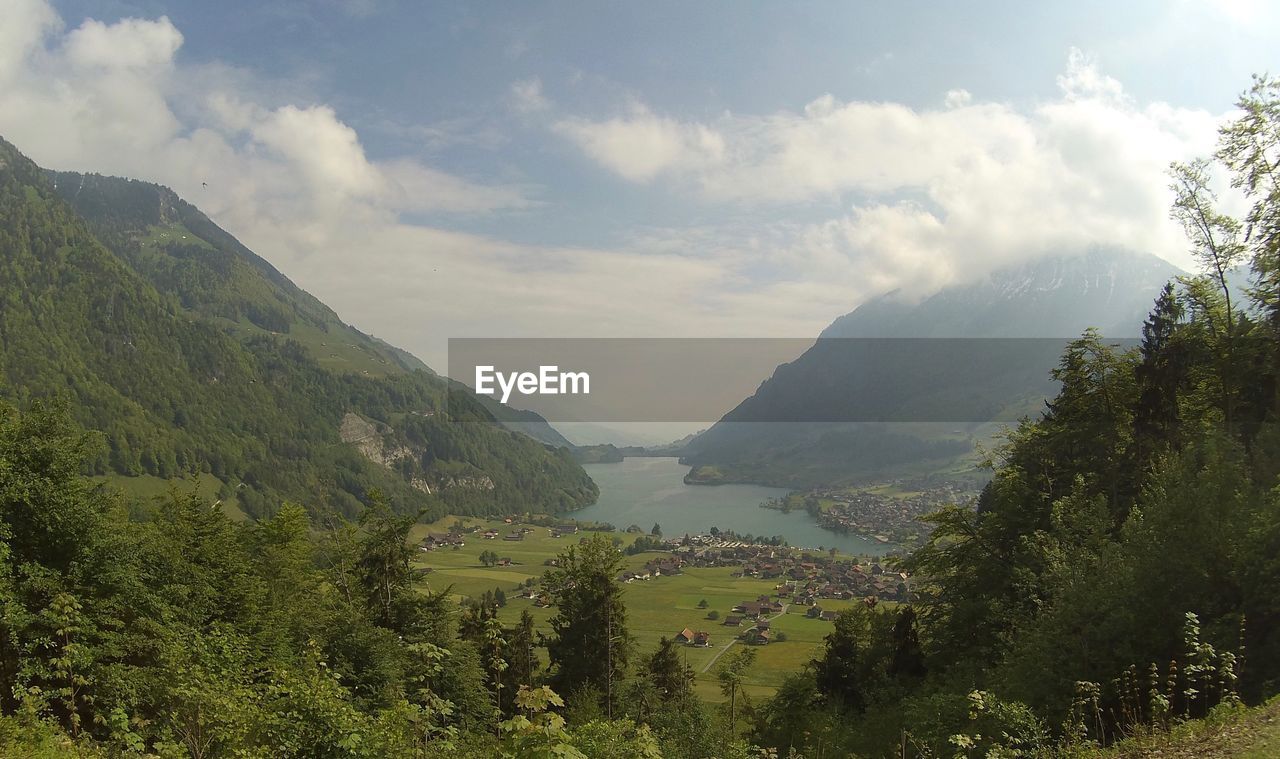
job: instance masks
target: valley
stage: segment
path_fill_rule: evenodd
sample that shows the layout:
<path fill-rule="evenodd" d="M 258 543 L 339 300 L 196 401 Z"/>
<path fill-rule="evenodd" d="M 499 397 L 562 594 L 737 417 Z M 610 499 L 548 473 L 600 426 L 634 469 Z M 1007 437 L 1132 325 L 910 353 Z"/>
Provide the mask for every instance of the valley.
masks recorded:
<path fill-rule="evenodd" d="M 709 646 L 679 645 L 680 658 L 694 671 L 697 696 L 711 702 L 723 701 L 712 664 L 731 641 L 750 646 L 741 640 L 753 626 L 749 619 L 727 626 L 729 618 L 743 619 L 734 607 L 767 596 L 786 605 L 771 619 L 772 634 L 783 636 L 765 645 L 751 645 L 758 653 L 745 679 L 747 693 L 755 699 L 770 697 L 787 676 L 816 656 L 832 625 L 831 620 L 809 615 L 812 607 L 832 613 L 864 603 L 864 593 L 816 593 L 813 602 L 797 598 L 796 584 L 802 588 L 825 573 L 816 562 L 860 562 L 869 578 L 874 565 L 880 571 L 879 557 L 822 553 L 802 558 L 802 551 L 764 546 L 747 551 L 766 559 L 725 558 L 719 567 L 707 554 L 734 554 L 733 550 L 696 545 L 685 551 L 676 543 L 674 552 L 647 550 L 625 556 L 624 574 L 641 574 L 644 578 L 624 582 L 622 596 L 627 608 L 629 629 L 639 650 L 650 651 L 662 637 L 672 639 L 685 628 L 710 633 Z M 434 523 L 416 525 L 410 533 L 411 542 L 418 546 L 431 535 L 459 535 L 464 545 L 456 547 L 446 544 L 428 551 L 416 550 L 413 563 L 424 589 L 446 591 L 460 603 L 477 602 L 487 593 L 502 590 L 504 603 L 498 608 L 498 619 L 513 625 L 526 610 L 532 615 L 539 632 L 548 633 L 547 623 L 557 610 L 543 602 L 542 577 L 552 559 L 592 531 L 555 535 L 542 518 L 536 524 L 520 520 L 483 520 L 449 517 Z M 617 539 L 624 551 L 649 531 L 638 532 L 610 531 L 603 533 Z M 646 566 L 677 560 L 673 573 L 650 574 Z M 487 567 L 479 558 L 487 550 L 497 554 L 499 562 Z M 812 566 L 792 578 L 788 573 L 803 562 Z M 897 580 L 887 592 L 897 593 Z M 882 602 L 891 606 L 898 601 L 889 598 Z M 520 540 L 503 539 L 520 533 Z M 486 540 L 486 531 L 497 535 Z"/>

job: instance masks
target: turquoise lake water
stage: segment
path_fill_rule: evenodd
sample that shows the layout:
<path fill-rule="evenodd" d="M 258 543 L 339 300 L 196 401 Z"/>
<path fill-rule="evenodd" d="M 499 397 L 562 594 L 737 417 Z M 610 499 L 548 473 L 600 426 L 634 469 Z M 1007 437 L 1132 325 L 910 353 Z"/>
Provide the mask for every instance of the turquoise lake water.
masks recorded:
<path fill-rule="evenodd" d="M 707 532 L 712 526 L 737 533 L 768 536 L 783 535 L 791 546 L 813 548 L 837 548 L 845 552 L 859 554 L 883 554 L 888 547 L 872 539 L 824 530 L 803 510 L 785 514 L 777 510 L 759 508 L 760 502 L 787 494 L 786 489 L 749 485 L 690 486 L 682 481 L 688 469 L 673 458 L 627 458 L 622 463 L 588 464 L 583 467 L 600 488 L 600 497 L 596 504 L 572 513 L 572 518 L 608 522 L 622 530 L 635 523 L 647 533 L 656 522 L 667 537 Z"/>

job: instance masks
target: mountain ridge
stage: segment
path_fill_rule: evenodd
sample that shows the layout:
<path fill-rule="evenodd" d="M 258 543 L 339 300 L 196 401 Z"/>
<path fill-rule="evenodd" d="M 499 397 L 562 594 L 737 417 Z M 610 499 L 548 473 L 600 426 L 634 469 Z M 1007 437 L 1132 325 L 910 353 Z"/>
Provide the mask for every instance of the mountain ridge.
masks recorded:
<path fill-rule="evenodd" d="M 1011 355 L 1023 365 L 1003 364 L 1004 373 L 963 363 L 965 350 L 1009 358 L 1012 353 L 996 343 L 1003 339 L 1041 338 L 1072 339 L 1092 327 L 1111 337 L 1135 337 L 1161 286 L 1184 272 L 1161 258 L 1128 250 L 1095 248 L 1076 255 L 1051 256 L 1001 269 L 973 282 L 950 287 L 913 302 L 889 292 L 834 320 L 802 356 L 781 366 L 751 395 L 684 447 L 681 460 L 690 466 L 689 483 L 749 482 L 781 486 L 805 486 L 898 476 L 971 476 L 975 446 L 992 438 L 998 421 L 1013 422 L 1018 416 L 1034 413 L 1054 390 L 1048 374 L 1057 358 L 1057 342 L 1028 340 Z M 943 414 L 930 424 L 926 410 L 952 408 L 964 403 L 982 411 L 982 418 L 955 423 Z M 922 339 L 918 347 L 902 342 L 903 352 L 934 350 L 939 356 L 899 355 L 877 343 Z M 864 414 L 882 407 L 913 423 L 896 423 Z M 912 379 L 891 385 L 893 373 L 877 365 L 897 360 L 898 376 Z M 865 415 L 840 415 L 852 407 Z"/>
<path fill-rule="evenodd" d="M 102 435 L 105 445 L 91 473 L 169 478 L 202 473 L 218 478 L 225 497 L 234 497 L 251 516 L 267 515 L 287 499 L 354 513 L 374 488 L 383 490 L 402 511 L 426 510 L 429 514 L 569 510 L 595 500 L 595 486 L 568 454 L 506 429 L 474 398 L 444 402 L 449 384 L 406 353 L 358 331 L 167 188 L 140 181 L 42 170 L 0 139 L 0 265 L 1 281 L 0 370 L 4 395 L 22 404 L 53 397 L 68 397 L 79 422 Z M 338 426 L 348 412 L 380 422 L 388 450 L 409 451 L 391 465 L 371 460 L 341 439 Z M 477 481 L 484 476 L 495 485 L 490 493 L 435 487 L 438 483 Z"/>

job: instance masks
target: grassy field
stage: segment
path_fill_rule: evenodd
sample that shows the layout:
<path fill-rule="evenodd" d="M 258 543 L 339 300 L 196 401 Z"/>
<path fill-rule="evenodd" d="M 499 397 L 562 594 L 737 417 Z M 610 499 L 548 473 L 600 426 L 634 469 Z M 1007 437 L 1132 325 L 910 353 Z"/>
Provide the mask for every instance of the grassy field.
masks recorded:
<path fill-rule="evenodd" d="M 734 567 L 686 568 L 683 574 L 630 583 L 624 586 L 624 598 L 628 613 L 628 627 L 642 655 L 652 651 L 661 636 L 672 637 L 686 627 L 711 633 L 710 648 L 682 647 L 687 663 L 697 674 L 696 691 L 709 702 L 722 700 L 714 669 L 703 671 L 722 648 L 747 628 L 725 627 L 722 622 L 736 604 L 775 592 L 777 580 L 732 577 Z M 520 586 L 531 577 L 539 577 L 547 568 L 543 563 L 575 544 L 582 535 L 551 538 L 547 528 L 537 527 L 521 541 L 485 540 L 479 534 L 491 527 L 506 535 L 514 526 L 492 521 L 468 519 L 465 524 L 481 526 L 460 549 L 448 548 L 419 553 L 416 566 L 432 568 L 425 580 L 435 592 L 451 587 L 451 594 L 459 600 L 501 588 L 509 601 L 499 614 L 503 622 L 512 623 L 528 608 L 539 628 L 545 631 L 555 608 L 537 608 L 532 601 L 518 597 Z M 770 696 L 786 676 L 814 657 L 832 623 L 804 617 L 805 608 L 790 607 L 772 623 L 773 629 L 786 633 L 786 640 L 756 647 L 757 660 L 747 679 L 747 691 L 753 698 Z M 412 534 L 415 542 L 430 532 L 444 532 L 456 522 L 452 516 L 431 525 L 416 525 Z M 512 560 L 511 566 L 483 568 L 478 556 L 487 549 Z M 626 566 L 635 570 L 662 553 L 648 552 L 626 557 Z M 823 601 L 822 607 L 839 610 L 858 601 Z M 637 535 L 613 532 L 629 545 Z M 708 612 L 719 611 L 719 620 L 707 620 Z M 697 608 L 702 599 L 709 603 L 706 609 Z"/>
<path fill-rule="evenodd" d="M 194 491 L 209 501 L 219 501 L 218 493 L 224 484 L 220 479 L 210 474 L 204 474 L 196 479 L 174 479 L 170 480 L 148 475 L 132 477 L 112 474 L 92 478 L 96 481 L 104 483 L 127 498 L 149 500 L 167 495 L 171 488 L 183 495 Z M 222 500 L 223 511 L 231 518 L 240 521 L 248 519 L 233 496 Z"/>

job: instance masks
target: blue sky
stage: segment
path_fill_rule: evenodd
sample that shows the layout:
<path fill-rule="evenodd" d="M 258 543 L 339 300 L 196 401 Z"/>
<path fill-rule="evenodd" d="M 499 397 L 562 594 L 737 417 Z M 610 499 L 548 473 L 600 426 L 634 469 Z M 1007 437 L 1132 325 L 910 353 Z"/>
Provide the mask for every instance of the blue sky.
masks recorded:
<path fill-rule="evenodd" d="M 1277 13 L 1264 2 L 886 3 L 427 3 L 366 0 L 246 3 L 9 0 L 0 9 L 0 133 L 45 166 L 130 175 L 170 185 L 353 323 L 442 365 L 446 337 L 620 335 L 805 336 L 878 292 L 899 287 L 921 293 L 1030 257 L 1105 245 L 1141 248 L 1185 264 L 1185 247 L 1166 219 L 1165 164 L 1212 150 L 1213 133 L 1253 72 L 1280 71 Z"/>

